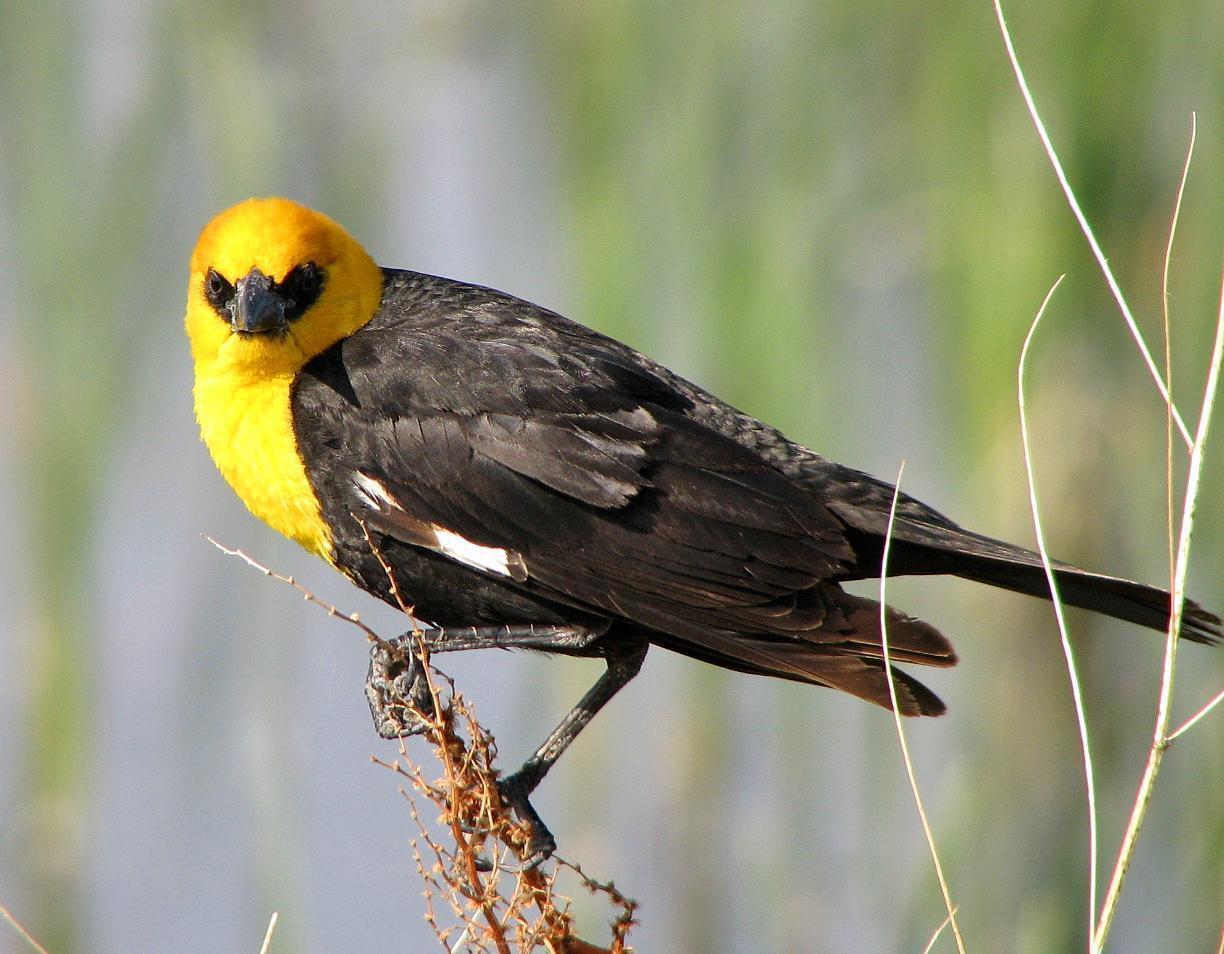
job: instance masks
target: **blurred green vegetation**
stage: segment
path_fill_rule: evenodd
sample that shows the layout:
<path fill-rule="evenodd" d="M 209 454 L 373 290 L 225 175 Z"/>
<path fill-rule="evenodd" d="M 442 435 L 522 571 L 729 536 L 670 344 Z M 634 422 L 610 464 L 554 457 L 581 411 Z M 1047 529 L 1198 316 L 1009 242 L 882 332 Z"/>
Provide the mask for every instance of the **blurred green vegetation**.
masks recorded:
<path fill-rule="evenodd" d="M 249 193 L 290 193 L 339 217 L 389 265 L 470 271 L 455 275 L 524 293 L 553 288 L 571 316 L 625 339 L 820 451 L 888 478 L 908 459 L 906 488 L 974 528 L 1031 541 L 1016 425 L 1014 364 L 1033 313 L 1055 276 L 1068 273 L 1036 345 L 1030 387 L 1048 531 L 1061 558 L 1154 581 L 1164 574 L 1163 410 L 1068 211 L 1022 107 L 987 3 L 408 3 L 78 3 L 0 6 L 0 242 L 6 300 L 0 308 L 0 526 L 10 527 L 14 612 L 0 627 L 13 758 L 0 797 L 0 903 L 23 899 L 22 920 L 57 954 L 95 949 L 98 923 L 135 923 L 148 913 L 98 910 L 105 771 L 90 749 L 109 723 L 107 673 L 97 660 L 101 566 L 127 552 L 139 578 L 149 536 L 102 520 L 126 451 L 180 438 L 190 424 L 179 403 L 146 400 L 189 389 L 178 302 L 193 234 L 213 211 Z M 642 950 L 920 950 L 942 916 L 886 721 L 825 694 L 654 659 L 656 693 L 602 716 L 555 780 L 570 816 L 554 829 L 598 832 L 594 850 L 628 893 L 642 895 Z M 1159 351 L 1160 261 L 1194 109 L 1200 132 L 1173 269 L 1174 389 L 1188 418 L 1197 406 L 1218 299 L 1224 231 L 1224 6 L 1190 1 L 1141 8 L 1108 3 L 1010 5 L 1015 40 L 1057 148 L 1154 350 Z M 932 679 L 954 705 L 949 718 L 913 730 L 962 922 L 973 950 L 1050 952 L 1084 948 L 1086 838 L 1073 722 L 1051 615 L 1040 605 L 957 583 L 897 583 L 892 599 L 957 637 L 962 671 Z M 1219 713 L 1180 743 L 1168 761 L 1117 929 L 1115 950 L 1208 950 L 1218 935 L 1224 897 L 1224 732 Z M 1102 855 L 1110 863 L 1138 775 L 1154 704 L 1159 642 L 1116 625 L 1075 615 L 1102 791 Z M 1204 495 L 1192 593 L 1219 609 L 1224 532 L 1217 451 Z M 1181 713 L 1221 685 L 1221 660 L 1193 647 L 1182 655 Z M 143 492 L 181 501 L 202 527 L 220 493 L 198 457 L 202 501 L 152 482 Z M 546 693 L 560 710 L 590 675 L 557 665 Z M 207 584 L 216 555 L 176 540 L 184 573 Z M 284 948 L 328 949 L 308 927 L 284 927 Z M 651 783 L 649 807 L 633 778 L 592 787 L 608 763 Z M 659 837 L 618 854 L 624 827 L 638 824 Z M 206 633 L 214 605 L 202 594 L 187 632 Z M 295 877 L 257 872 L 255 896 Z"/>

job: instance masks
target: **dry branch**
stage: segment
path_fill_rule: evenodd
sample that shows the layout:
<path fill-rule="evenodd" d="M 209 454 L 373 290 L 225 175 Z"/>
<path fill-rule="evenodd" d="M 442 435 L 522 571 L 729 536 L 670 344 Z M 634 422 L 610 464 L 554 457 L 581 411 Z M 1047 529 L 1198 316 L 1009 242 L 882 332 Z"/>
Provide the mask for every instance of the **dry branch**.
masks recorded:
<path fill-rule="evenodd" d="M 428 781 L 421 766 L 412 760 L 402 739 L 397 761 L 371 760 L 409 783 L 401 788 L 417 830 L 410 842 L 415 865 L 425 887 L 426 919 L 446 951 L 516 953 L 543 950 L 553 954 L 631 954 L 626 939 L 635 922 L 637 902 L 621 894 L 612 883 L 593 880 L 578 865 L 556 856 L 535 867 L 522 865 L 529 833 L 514 817 L 499 789 L 494 737 L 477 721 L 473 708 L 455 688 L 452 680 L 432 666 L 421 632 L 415 630 L 415 649 L 429 685 L 430 711 L 423 711 L 404 698 L 387 699 L 389 706 L 404 709 L 420 719 L 441 770 L 440 778 Z M 575 933 L 570 899 L 557 889 L 560 876 L 607 900 L 612 911 L 610 944 L 605 948 L 580 939 Z M 218 549 L 241 560 L 264 575 L 294 587 L 303 597 L 324 611 L 361 629 L 368 640 L 393 653 L 409 651 L 402 641 L 385 640 L 353 613 L 344 613 L 316 596 L 294 579 L 275 572 L 244 553 L 206 537 Z M 449 837 L 445 844 L 421 818 L 420 799 L 433 804 Z M 410 619 L 412 611 L 385 562 L 394 595 Z"/>

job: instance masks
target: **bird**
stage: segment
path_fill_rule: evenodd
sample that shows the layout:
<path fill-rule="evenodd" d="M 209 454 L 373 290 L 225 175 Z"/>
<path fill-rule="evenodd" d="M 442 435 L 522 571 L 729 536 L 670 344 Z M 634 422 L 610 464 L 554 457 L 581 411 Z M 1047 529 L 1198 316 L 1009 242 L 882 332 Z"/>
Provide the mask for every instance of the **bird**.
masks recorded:
<path fill-rule="evenodd" d="M 185 323 L 194 365 L 194 407 L 202 438 L 221 474 L 254 515 L 329 563 L 362 589 L 418 618 L 430 653 L 497 647 L 601 658 L 607 669 L 522 768 L 501 779 L 501 794 L 529 831 L 528 860 L 536 863 L 555 850 L 555 839 L 529 801 L 531 794 L 582 728 L 639 671 L 649 647 L 656 646 L 732 670 L 828 687 L 890 709 L 909 716 L 940 716 L 944 703 L 906 670 L 884 665 L 885 625 L 891 662 L 948 668 L 958 661 L 950 641 L 931 624 L 843 589 L 843 582 L 879 577 L 895 499 L 887 574 L 948 574 L 1037 597 L 1052 596 L 1042 558 L 1027 549 L 972 532 L 887 482 L 820 456 L 628 346 L 538 305 L 487 287 L 377 264 L 351 234 L 330 217 L 287 198 L 250 198 L 216 215 L 202 230 L 190 260 Z M 1056 563 L 1052 569 L 1062 601 L 1159 631 L 1169 626 L 1171 597 L 1164 589 Z M 424 673 L 414 651 L 398 658 L 375 646 L 366 689 L 379 733 L 390 738 L 423 730 L 403 701 L 424 705 Z M 1187 599 L 1180 636 L 1202 644 L 1223 636 L 1220 618 Z"/>

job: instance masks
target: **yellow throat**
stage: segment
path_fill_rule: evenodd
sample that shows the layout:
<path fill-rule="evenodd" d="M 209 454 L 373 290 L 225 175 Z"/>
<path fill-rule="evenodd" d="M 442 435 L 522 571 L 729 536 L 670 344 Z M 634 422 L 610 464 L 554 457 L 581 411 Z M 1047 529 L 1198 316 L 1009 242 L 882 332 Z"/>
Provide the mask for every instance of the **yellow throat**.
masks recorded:
<path fill-rule="evenodd" d="M 195 368 L 194 401 L 202 438 L 223 476 L 253 514 L 309 550 L 332 561 L 331 538 L 305 471 L 294 434 L 290 401 L 293 382 L 306 362 L 367 323 L 380 306 L 382 271 L 349 233 L 328 217 L 286 199 L 248 199 L 218 215 L 203 230 L 192 255 L 185 322 Z M 240 334 L 209 301 L 204 288 L 211 269 L 233 285 L 256 269 L 275 282 L 309 261 L 324 271 L 323 290 L 313 305 L 291 321 L 285 334 Z"/>

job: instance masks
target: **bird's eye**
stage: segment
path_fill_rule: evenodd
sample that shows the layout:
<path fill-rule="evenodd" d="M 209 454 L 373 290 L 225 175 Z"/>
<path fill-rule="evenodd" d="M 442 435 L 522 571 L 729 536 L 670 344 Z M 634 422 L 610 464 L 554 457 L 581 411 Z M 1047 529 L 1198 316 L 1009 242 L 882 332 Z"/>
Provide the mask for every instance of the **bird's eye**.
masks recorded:
<path fill-rule="evenodd" d="M 277 286 L 286 301 L 285 317 L 289 320 L 297 319 L 318 300 L 326 281 L 326 275 L 323 269 L 312 261 L 293 268 Z"/>
<path fill-rule="evenodd" d="M 303 292 L 308 293 L 317 292 L 321 286 L 321 271 L 314 262 L 309 262 L 298 268 L 298 288 Z"/>
<path fill-rule="evenodd" d="M 214 309 L 220 311 L 226 307 L 234 293 L 234 286 L 214 269 L 210 268 L 205 278 L 204 285 L 205 296 Z"/>

